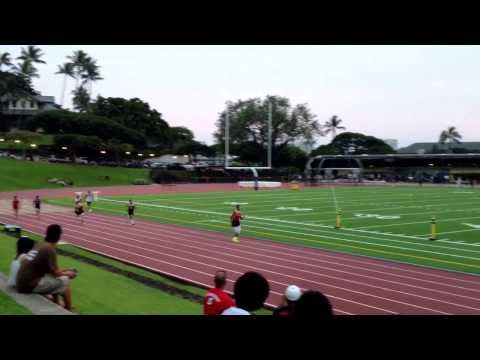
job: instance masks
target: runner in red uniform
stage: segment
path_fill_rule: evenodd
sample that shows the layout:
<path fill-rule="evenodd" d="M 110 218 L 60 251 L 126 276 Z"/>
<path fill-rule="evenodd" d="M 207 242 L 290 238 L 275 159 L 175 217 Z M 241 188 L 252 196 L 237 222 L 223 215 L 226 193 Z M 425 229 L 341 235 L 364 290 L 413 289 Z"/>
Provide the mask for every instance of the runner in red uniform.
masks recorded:
<path fill-rule="evenodd" d="M 235 305 L 230 295 L 223 290 L 226 284 L 227 279 L 227 275 L 225 271 L 217 271 L 214 278 L 215 287 L 208 290 L 208 291 L 204 298 L 204 315 L 221 315 L 223 311 Z"/>
<path fill-rule="evenodd" d="M 20 202 L 17 197 L 18 196 L 14 196 L 12 203 L 12 205 L 15 217 L 18 218 L 18 214 L 20 206 Z"/>
<path fill-rule="evenodd" d="M 240 222 L 243 218 L 240 211 L 240 206 L 236 204 L 236 208 L 234 211 L 231 216 L 231 224 L 234 232 L 234 236 L 231 241 L 238 243 L 241 230 L 241 226 Z"/>

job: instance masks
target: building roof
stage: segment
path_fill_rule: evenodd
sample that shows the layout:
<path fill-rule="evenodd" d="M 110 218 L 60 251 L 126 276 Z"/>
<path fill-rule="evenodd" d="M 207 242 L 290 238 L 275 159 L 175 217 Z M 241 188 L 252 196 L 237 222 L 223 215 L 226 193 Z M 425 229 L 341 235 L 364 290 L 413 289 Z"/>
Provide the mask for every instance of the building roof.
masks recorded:
<path fill-rule="evenodd" d="M 54 96 L 45 96 L 37 95 L 39 96 L 35 96 L 35 98 L 38 102 L 47 103 L 52 103 L 56 102 L 53 100 L 55 99 Z"/>
<path fill-rule="evenodd" d="M 15 97 L 11 95 L 7 94 L 9 95 L 4 95 L 1 99 L 1 101 L 5 101 L 21 99 L 25 99 L 32 98 L 36 100 L 37 102 L 42 103 L 49 103 L 54 104 L 55 102 L 55 97 L 53 96 L 49 96 L 35 95 L 37 96 L 28 95 L 19 97 Z"/>
<path fill-rule="evenodd" d="M 418 142 L 420 143 L 415 143 L 403 148 L 397 150 L 398 153 L 409 154 L 413 154 L 417 153 L 422 150 L 426 153 L 431 153 L 435 145 L 438 149 L 442 151 L 442 150 L 446 151 L 451 148 L 460 148 L 468 150 L 480 150 L 480 142 L 462 142 L 458 144 L 441 144 L 434 142 Z"/>

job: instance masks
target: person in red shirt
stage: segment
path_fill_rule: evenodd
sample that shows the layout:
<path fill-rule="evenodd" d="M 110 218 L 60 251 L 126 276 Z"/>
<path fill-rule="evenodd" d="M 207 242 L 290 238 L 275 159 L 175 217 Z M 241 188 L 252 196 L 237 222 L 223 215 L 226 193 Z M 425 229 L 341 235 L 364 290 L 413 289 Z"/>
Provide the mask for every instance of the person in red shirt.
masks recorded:
<path fill-rule="evenodd" d="M 18 214 L 20 205 L 20 201 L 18 200 L 17 196 L 14 196 L 12 204 L 13 209 L 15 217 L 18 218 Z"/>
<path fill-rule="evenodd" d="M 230 295 L 223 290 L 226 284 L 227 280 L 227 273 L 224 271 L 217 271 L 214 278 L 215 287 L 208 290 L 208 291 L 204 298 L 204 310 L 203 308 L 204 315 L 221 315 L 223 311 L 235 305 Z"/>
<path fill-rule="evenodd" d="M 240 220 L 244 219 L 243 218 L 240 211 L 240 206 L 236 204 L 236 208 L 234 211 L 231 216 L 231 224 L 234 232 L 234 236 L 231 241 L 238 243 L 241 229 Z"/>

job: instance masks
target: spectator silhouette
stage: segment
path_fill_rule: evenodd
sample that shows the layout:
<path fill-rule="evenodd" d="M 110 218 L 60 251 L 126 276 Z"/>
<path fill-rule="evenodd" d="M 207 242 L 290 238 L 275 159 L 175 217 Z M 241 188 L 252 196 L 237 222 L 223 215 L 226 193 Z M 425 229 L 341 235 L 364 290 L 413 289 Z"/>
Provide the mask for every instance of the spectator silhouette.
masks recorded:
<path fill-rule="evenodd" d="M 302 294 L 301 289 L 295 285 L 291 285 L 286 288 L 285 294 L 282 297 L 282 303 L 279 307 L 274 310 L 272 315 L 277 316 L 290 316 L 290 317 L 294 316 L 295 307 Z"/>
<path fill-rule="evenodd" d="M 254 311 L 262 307 L 269 294 L 270 288 L 268 282 L 261 274 L 254 272 L 247 272 L 239 277 L 235 283 L 234 288 L 234 295 L 236 306 L 233 306 L 225 310 L 221 315 L 249 315 Z"/>
<path fill-rule="evenodd" d="M 321 293 L 317 291 L 306 291 L 300 298 L 297 303 L 295 307 L 295 316 L 299 319 L 320 319 L 329 318 L 333 316 L 333 309 L 331 304 L 327 297 Z"/>
<path fill-rule="evenodd" d="M 25 257 L 21 264 L 20 268 L 17 275 L 16 288 L 21 293 L 35 293 L 45 295 L 53 295 L 55 300 L 58 301 L 58 294 L 64 299 L 65 308 L 70 311 L 72 310 L 72 295 L 70 285 L 70 280 L 76 277 L 76 270 L 59 270 L 57 263 L 56 246 L 61 236 L 62 231 L 59 225 L 54 224 L 48 226 L 46 233 L 45 241 L 32 249 Z"/>
<path fill-rule="evenodd" d="M 16 285 L 17 274 L 21 264 L 22 260 L 30 250 L 34 247 L 35 243 L 32 239 L 23 236 L 18 239 L 16 244 L 17 250 L 15 259 L 11 262 L 9 277 L 7 283 L 7 285 L 11 287 L 15 287 Z"/>

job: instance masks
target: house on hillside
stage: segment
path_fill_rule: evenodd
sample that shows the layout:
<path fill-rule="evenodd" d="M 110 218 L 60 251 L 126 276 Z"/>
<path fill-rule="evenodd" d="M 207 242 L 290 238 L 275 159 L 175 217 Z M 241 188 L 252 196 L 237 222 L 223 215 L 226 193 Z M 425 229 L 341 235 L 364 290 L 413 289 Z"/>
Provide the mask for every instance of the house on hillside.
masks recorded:
<path fill-rule="evenodd" d="M 24 98 L 17 98 L 9 95 L 5 95 L 0 100 L 0 113 L 6 115 L 35 115 L 40 112 L 45 111 L 51 110 L 55 110 L 60 108 L 55 102 L 54 96 L 45 96 L 39 95 L 23 97 Z"/>
<path fill-rule="evenodd" d="M 455 152 L 455 150 L 462 150 L 467 152 L 471 152 L 475 153 L 480 152 L 480 142 L 462 142 L 458 144 L 441 144 L 434 142 L 422 142 L 418 143 L 415 143 L 403 148 L 398 149 L 396 153 L 403 154 L 419 154 L 442 153 Z"/>

